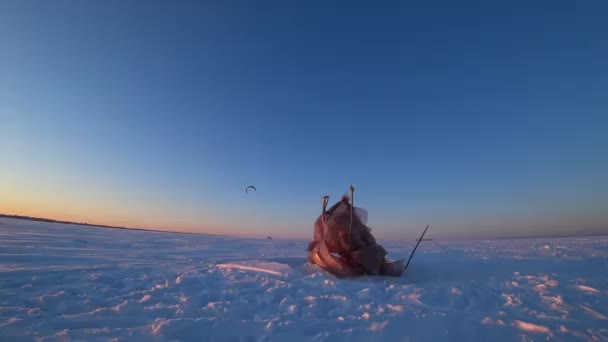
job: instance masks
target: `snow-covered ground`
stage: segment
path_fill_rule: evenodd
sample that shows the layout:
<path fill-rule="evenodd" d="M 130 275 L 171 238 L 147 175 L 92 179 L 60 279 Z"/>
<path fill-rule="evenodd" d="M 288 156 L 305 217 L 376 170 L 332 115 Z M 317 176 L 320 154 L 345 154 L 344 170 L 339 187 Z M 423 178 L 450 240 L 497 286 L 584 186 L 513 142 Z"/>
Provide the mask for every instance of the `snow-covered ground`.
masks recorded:
<path fill-rule="evenodd" d="M 306 241 L 261 240 L 85 227 L 0 218 L 0 340 L 105 341 L 259 341 L 404 341 L 455 340 L 459 341 L 568 340 L 608 340 L 608 237 L 481 241 L 426 241 L 421 244 L 407 273 L 401 278 L 363 278 L 355 280 L 338 280 L 305 263 Z M 388 243 L 382 241 L 393 258 L 406 258 L 414 243 Z"/>

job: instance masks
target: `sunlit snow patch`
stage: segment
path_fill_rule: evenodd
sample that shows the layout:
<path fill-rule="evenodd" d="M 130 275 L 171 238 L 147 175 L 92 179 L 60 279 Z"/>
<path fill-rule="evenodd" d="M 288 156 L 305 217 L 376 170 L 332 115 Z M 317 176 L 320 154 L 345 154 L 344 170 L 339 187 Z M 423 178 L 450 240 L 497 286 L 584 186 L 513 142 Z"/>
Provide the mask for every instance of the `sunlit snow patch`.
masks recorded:
<path fill-rule="evenodd" d="M 217 267 L 223 269 L 235 269 L 247 271 L 260 272 L 275 275 L 284 276 L 289 274 L 292 272 L 292 268 L 288 265 L 282 263 L 272 262 L 246 261 L 243 262 L 235 263 L 218 264 Z"/>

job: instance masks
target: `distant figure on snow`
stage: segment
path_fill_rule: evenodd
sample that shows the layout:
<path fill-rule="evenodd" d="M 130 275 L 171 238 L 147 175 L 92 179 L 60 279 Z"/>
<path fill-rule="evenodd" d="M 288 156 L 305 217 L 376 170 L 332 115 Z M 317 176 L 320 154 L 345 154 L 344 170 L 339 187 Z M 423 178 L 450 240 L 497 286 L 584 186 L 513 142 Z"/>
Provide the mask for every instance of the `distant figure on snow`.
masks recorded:
<path fill-rule="evenodd" d="M 363 275 L 378 275 L 400 277 L 404 268 L 403 260 L 390 261 L 385 258 L 387 252 L 383 247 L 377 244 L 375 239 L 371 233 L 371 229 L 367 225 L 367 212 L 363 209 L 351 206 L 348 195 L 344 195 L 340 201 L 327 210 L 326 209 L 328 196 L 324 197 L 323 212 L 316 220 L 313 241 L 308 244 L 308 262 L 317 265 L 337 277 L 351 277 Z M 351 194 L 355 189 L 351 187 Z"/>

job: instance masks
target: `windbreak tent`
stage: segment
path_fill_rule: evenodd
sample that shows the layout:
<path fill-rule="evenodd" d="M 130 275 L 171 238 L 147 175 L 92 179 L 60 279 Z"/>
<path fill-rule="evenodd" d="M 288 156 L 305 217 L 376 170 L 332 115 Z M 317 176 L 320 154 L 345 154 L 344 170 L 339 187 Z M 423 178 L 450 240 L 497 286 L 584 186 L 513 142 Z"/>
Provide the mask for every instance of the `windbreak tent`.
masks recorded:
<path fill-rule="evenodd" d="M 316 219 L 313 240 L 309 245 L 309 262 L 315 264 L 338 277 L 358 276 L 367 274 L 372 275 L 401 276 L 403 269 L 403 260 L 390 261 L 385 258 L 387 252 L 382 246 L 378 245 L 369 228 L 366 224 L 368 220 L 368 212 L 362 208 L 352 207 L 346 195 L 341 200 L 323 213 Z"/>

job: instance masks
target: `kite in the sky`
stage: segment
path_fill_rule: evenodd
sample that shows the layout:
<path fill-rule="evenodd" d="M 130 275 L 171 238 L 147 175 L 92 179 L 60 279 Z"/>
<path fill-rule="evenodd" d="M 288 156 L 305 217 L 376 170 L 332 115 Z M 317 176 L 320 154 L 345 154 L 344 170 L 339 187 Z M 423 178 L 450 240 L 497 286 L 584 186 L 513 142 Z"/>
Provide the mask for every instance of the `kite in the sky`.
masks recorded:
<path fill-rule="evenodd" d="M 257 191 L 256 187 L 255 187 L 251 185 L 247 187 L 246 190 L 246 192 L 247 194 L 250 188 L 255 190 L 256 191 Z"/>

